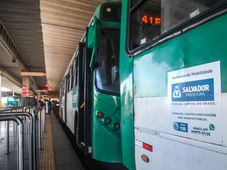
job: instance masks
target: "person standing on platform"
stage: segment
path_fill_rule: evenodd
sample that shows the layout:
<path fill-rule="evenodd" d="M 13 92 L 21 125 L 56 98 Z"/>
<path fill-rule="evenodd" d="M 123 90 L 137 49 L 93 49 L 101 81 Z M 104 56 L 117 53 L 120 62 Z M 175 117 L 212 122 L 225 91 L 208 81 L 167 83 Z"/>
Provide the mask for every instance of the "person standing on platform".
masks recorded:
<path fill-rule="evenodd" d="M 52 106 L 51 100 L 49 98 L 48 103 L 48 114 L 51 114 Z"/>
<path fill-rule="evenodd" d="M 45 100 L 45 113 L 48 114 L 48 100 Z"/>

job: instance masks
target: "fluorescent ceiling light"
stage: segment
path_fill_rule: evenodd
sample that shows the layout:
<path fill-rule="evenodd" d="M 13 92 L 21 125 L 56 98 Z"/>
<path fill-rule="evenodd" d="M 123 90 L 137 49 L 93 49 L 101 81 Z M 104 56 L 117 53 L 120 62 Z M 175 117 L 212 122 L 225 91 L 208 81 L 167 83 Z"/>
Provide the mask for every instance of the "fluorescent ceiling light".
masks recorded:
<path fill-rule="evenodd" d="M 8 92 L 13 91 L 5 87 L 1 87 L 1 91 L 4 92 Z"/>

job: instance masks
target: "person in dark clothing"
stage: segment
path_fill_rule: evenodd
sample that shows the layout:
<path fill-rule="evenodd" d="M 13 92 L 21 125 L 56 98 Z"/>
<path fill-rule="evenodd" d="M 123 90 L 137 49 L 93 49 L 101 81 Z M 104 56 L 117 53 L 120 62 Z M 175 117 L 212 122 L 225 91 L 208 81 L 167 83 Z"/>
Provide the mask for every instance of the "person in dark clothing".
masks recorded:
<path fill-rule="evenodd" d="M 50 99 L 48 102 L 48 114 L 51 114 L 52 104 Z"/>

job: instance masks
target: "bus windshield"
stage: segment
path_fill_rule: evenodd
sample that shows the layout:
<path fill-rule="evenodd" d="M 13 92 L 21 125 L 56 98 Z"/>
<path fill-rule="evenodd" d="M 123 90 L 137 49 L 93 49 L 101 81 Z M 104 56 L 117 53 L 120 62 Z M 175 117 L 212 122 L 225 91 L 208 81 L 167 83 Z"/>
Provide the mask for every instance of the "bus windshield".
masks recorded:
<path fill-rule="evenodd" d="M 102 29 L 100 32 L 100 37 L 99 46 L 97 50 L 98 51 L 96 73 L 96 87 L 101 90 L 106 92 L 115 93 L 119 94 L 120 90 L 119 77 L 119 45 L 120 33 L 118 29 Z"/>
<path fill-rule="evenodd" d="M 181 24 L 197 16 L 213 7 L 224 0 L 173 0 L 175 1 L 167 0 L 131 0 L 130 25 L 130 40 L 129 38 L 130 51 L 148 42 L 157 40 L 160 35 Z"/>

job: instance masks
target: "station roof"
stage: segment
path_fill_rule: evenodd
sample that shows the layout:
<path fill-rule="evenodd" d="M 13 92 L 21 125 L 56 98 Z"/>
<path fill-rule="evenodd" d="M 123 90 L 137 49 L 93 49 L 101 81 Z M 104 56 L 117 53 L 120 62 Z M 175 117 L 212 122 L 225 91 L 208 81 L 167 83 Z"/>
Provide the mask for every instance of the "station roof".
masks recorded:
<path fill-rule="evenodd" d="M 2 25 L 6 31 L 10 41 L 4 40 L 5 32 L 0 28 L 0 67 L 15 80 L 14 81 L 21 83 L 20 70 L 31 71 L 41 71 L 47 73 L 47 77 L 35 77 L 31 78 L 32 90 L 45 88 L 47 81 L 52 91 L 58 92 L 60 83 L 69 63 L 88 24 L 97 5 L 103 2 L 105 0 L 34 0 L 0 0 L 0 25 Z M 11 46 L 7 46 L 7 42 L 10 42 Z"/>

